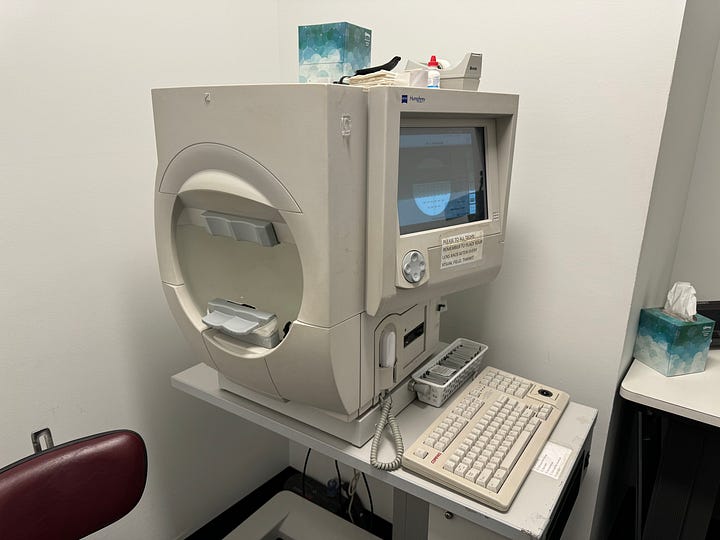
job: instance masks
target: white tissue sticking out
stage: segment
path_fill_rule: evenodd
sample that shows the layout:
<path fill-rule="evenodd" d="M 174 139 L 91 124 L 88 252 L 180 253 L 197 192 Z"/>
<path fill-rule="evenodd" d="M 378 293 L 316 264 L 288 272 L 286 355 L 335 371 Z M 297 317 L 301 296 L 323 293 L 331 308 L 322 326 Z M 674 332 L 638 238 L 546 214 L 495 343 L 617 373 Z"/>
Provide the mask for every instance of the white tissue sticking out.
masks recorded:
<path fill-rule="evenodd" d="M 696 291 L 690 283 L 686 282 L 676 282 L 667 294 L 667 299 L 664 308 L 665 311 L 686 321 L 693 321 L 697 311 Z"/>

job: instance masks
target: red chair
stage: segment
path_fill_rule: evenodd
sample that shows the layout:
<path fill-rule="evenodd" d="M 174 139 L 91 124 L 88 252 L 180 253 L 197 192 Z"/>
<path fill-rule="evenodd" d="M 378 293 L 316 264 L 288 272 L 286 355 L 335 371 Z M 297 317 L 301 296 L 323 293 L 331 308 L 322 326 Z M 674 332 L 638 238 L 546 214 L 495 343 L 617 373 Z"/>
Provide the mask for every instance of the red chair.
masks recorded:
<path fill-rule="evenodd" d="M 140 499 L 144 490 L 147 473 L 147 453 L 143 439 L 134 431 L 122 430 L 101 433 L 53 447 L 49 430 L 45 430 L 50 447 L 41 451 L 34 435 L 35 454 L 0 469 L 0 540 L 75 540 L 86 536 L 120 519 L 133 509 Z"/>

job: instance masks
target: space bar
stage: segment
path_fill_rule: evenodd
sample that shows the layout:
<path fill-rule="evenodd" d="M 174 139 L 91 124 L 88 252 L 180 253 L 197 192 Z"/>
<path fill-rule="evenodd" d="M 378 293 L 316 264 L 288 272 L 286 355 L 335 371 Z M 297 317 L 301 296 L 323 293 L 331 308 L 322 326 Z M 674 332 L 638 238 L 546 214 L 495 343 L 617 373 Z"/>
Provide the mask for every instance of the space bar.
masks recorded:
<path fill-rule="evenodd" d="M 519 434 L 519 435 L 517 440 L 504 459 L 501 464 L 500 467 L 508 470 L 512 468 L 527 445 L 533 434 L 532 432 L 524 431 Z"/>

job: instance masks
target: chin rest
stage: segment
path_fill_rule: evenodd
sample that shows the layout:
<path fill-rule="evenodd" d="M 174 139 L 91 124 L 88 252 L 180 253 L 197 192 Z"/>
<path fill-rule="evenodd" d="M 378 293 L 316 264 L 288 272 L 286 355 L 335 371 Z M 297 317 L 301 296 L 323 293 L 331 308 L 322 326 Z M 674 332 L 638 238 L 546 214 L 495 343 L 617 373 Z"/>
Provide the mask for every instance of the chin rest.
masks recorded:
<path fill-rule="evenodd" d="M 127 430 L 118 430 L 90 436 L 44 450 L 0 469 L 0 539 L 49 539 L 58 540 L 82 538 L 116 521 L 128 513 L 137 504 L 144 490 L 147 472 L 147 455 L 144 442 L 138 433 Z"/>

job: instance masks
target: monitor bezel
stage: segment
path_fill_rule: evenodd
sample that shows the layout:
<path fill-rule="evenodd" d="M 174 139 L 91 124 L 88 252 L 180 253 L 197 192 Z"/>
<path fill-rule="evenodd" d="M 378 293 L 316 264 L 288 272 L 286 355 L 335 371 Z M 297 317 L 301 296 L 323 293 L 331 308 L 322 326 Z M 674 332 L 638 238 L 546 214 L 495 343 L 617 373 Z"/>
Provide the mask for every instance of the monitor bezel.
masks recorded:
<path fill-rule="evenodd" d="M 392 87 L 375 87 L 368 89 L 367 176 L 368 187 L 366 235 L 366 312 L 371 315 L 403 309 L 434 296 L 438 297 L 489 281 L 501 268 L 518 103 L 518 95 L 451 90 Z M 494 124 L 493 143 L 488 132 L 486 142 L 487 159 L 493 169 L 487 176 L 497 178 L 499 188 L 488 203 L 490 221 L 463 223 L 449 227 L 400 235 L 397 205 L 400 125 L 438 125 L 443 124 L 475 126 L 485 123 Z M 442 265 L 442 238 L 454 234 L 466 234 L 478 231 L 482 241 L 479 264 L 469 260 L 451 267 Z M 427 263 L 425 276 L 415 283 L 409 283 L 402 274 L 402 258 L 422 242 L 425 247 L 420 249 Z M 455 239 L 448 238 L 448 245 Z"/>

